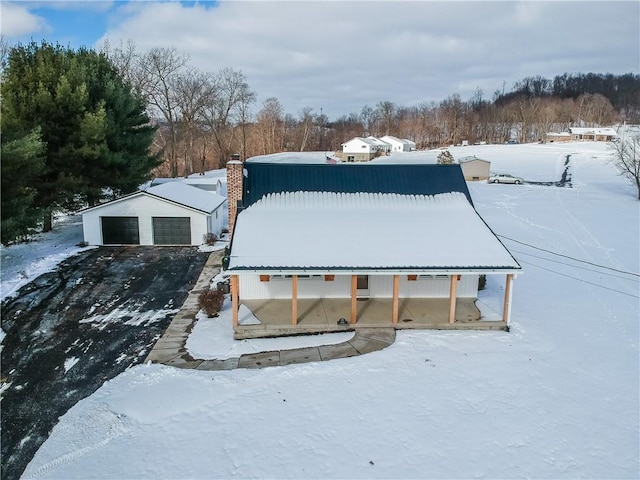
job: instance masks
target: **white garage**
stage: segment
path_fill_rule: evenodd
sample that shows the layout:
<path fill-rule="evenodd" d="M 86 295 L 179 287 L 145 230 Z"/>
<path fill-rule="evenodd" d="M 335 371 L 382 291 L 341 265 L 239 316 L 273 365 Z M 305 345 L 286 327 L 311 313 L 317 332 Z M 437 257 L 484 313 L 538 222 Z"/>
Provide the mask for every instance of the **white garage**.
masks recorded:
<path fill-rule="evenodd" d="M 201 245 L 206 233 L 213 233 L 219 236 L 224 226 L 226 198 L 180 182 L 167 182 L 82 211 L 84 240 L 90 245 Z"/>

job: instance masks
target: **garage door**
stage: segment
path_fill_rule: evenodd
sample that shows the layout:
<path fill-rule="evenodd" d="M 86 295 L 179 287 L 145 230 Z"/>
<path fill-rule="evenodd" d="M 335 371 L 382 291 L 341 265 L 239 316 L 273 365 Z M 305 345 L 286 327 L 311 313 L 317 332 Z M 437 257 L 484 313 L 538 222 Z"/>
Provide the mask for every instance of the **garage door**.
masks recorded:
<path fill-rule="evenodd" d="M 191 245 L 191 229 L 189 217 L 153 217 L 153 236 L 155 245 Z"/>
<path fill-rule="evenodd" d="M 137 217 L 101 217 L 102 227 L 103 243 L 107 245 L 114 244 L 140 244 L 139 235 L 139 226 Z"/>

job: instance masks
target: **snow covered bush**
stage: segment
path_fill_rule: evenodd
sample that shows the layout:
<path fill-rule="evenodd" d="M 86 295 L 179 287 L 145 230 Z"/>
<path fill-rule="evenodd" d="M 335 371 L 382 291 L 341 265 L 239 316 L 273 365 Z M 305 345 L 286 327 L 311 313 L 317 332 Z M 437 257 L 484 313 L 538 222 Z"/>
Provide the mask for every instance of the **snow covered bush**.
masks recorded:
<path fill-rule="evenodd" d="M 440 164 L 451 164 L 455 163 L 453 155 L 447 150 L 443 150 L 437 157 L 437 163 Z"/>

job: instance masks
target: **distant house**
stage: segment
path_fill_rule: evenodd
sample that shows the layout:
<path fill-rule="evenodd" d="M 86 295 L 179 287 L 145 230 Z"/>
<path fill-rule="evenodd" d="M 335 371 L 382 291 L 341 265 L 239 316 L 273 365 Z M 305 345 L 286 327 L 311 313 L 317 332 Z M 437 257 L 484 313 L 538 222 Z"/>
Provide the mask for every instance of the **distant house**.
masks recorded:
<path fill-rule="evenodd" d="M 226 195 L 218 190 L 221 181 L 226 181 L 226 169 L 210 170 L 202 174 L 193 174 L 186 177 L 171 177 L 173 178 L 160 177 L 154 178 L 151 182 L 150 186 L 155 186 L 170 182 L 179 182 L 199 188 L 203 190 L 220 194 L 222 196 Z"/>
<path fill-rule="evenodd" d="M 392 148 L 391 149 L 392 152 L 408 152 L 416 149 L 416 144 L 412 141 L 404 139 L 400 139 L 393 136 L 387 135 L 380 138 L 381 140 L 390 144 Z"/>
<path fill-rule="evenodd" d="M 413 151 L 416 150 L 416 144 L 414 141 L 407 139 L 402 139 L 409 148 L 409 151 Z"/>
<path fill-rule="evenodd" d="M 476 212 L 459 165 L 405 164 L 348 164 L 328 165 L 259 163 L 232 161 L 227 164 L 231 245 L 223 263 L 231 279 L 234 330 L 236 338 L 331 331 L 360 327 L 505 329 L 509 323 L 512 280 L 522 268 Z M 475 304 L 480 275 L 506 275 L 504 306 L 501 317 L 486 322 Z M 242 322 L 241 305 L 254 313 L 261 323 L 248 325 Z"/>
<path fill-rule="evenodd" d="M 550 132 L 546 134 L 546 141 L 550 143 L 559 142 L 567 142 L 571 141 L 572 137 L 570 133 L 568 132 L 562 132 L 558 133 L 554 132 Z"/>
<path fill-rule="evenodd" d="M 372 136 L 370 136 L 366 139 L 375 143 L 378 147 L 378 151 L 384 153 L 385 155 L 390 153 L 392 149 L 392 145 L 382 140 Z"/>
<path fill-rule="evenodd" d="M 571 127 L 569 131 L 572 140 L 595 141 L 603 141 L 605 142 L 610 141 L 617 137 L 617 133 L 613 128 L 577 127 Z"/>
<path fill-rule="evenodd" d="M 458 161 L 461 167 L 465 180 L 470 181 L 476 181 L 487 180 L 490 174 L 490 162 L 486 160 L 480 159 L 474 156 L 470 156 L 468 157 L 460 158 Z"/>
<path fill-rule="evenodd" d="M 380 151 L 378 143 L 370 139 L 360 137 L 356 137 L 342 144 L 342 159 L 347 162 L 355 162 L 368 161 L 376 157 Z"/>
<path fill-rule="evenodd" d="M 82 210 L 84 241 L 91 245 L 202 245 L 204 235 L 208 233 L 219 235 L 225 223 L 225 198 L 181 182 L 172 181 L 163 183 L 112 201 Z"/>

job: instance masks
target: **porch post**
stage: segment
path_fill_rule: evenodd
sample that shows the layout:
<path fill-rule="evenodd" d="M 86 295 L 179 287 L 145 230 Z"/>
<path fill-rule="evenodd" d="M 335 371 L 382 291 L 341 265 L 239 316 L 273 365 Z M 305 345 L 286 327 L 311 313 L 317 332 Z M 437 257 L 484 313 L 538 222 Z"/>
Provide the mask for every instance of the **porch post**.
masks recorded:
<path fill-rule="evenodd" d="M 451 275 L 450 280 L 450 299 L 449 312 L 449 316 L 448 320 L 450 324 L 453 324 L 455 321 L 456 303 L 457 295 L 457 283 L 460 278 L 460 275 Z"/>
<path fill-rule="evenodd" d="M 297 325 L 297 307 L 298 287 L 298 276 L 293 274 L 292 279 L 292 325 Z"/>
<path fill-rule="evenodd" d="M 355 325 L 357 314 L 357 275 L 352 275 L 351 280 L 351 308 L 350 323 Z"/>
<path fill-rule="evenodd" d="M 232 275 L 230 279 L 231 283 L 232 308 L 232 324 L 235 330 L 238 325 L 239 296 L 239 279 L 237 275 Z"/>
<path fill-rule="evenodd" d="M 513 274 L 507 274 L 506 279 L 505 290 L 505 294 L 503 308 L 503 321 L 509 326 L 511 313 L 510 308 L 512 297 L 512 292 Z"/>
<path fill-rule="evenodd" d="M 394 326 L 398 323 L 399 297 L 398 299 L 399 293 L 399 275 L 393 275 L 393 291 L 392 314 L 392 322 Z"/>

